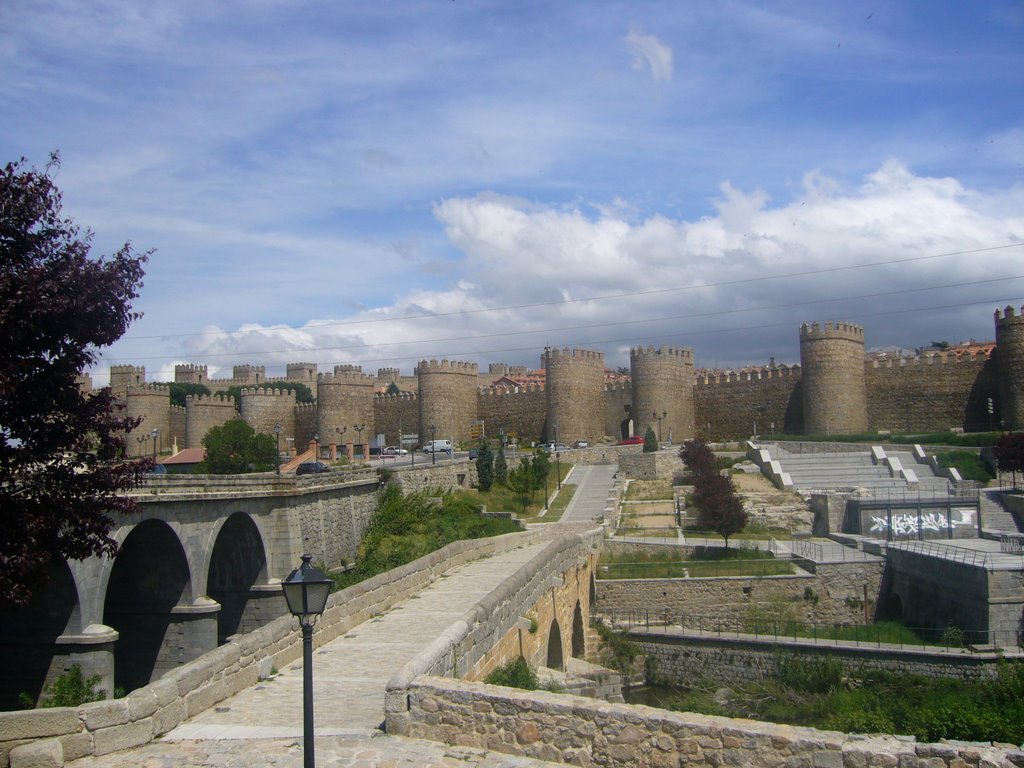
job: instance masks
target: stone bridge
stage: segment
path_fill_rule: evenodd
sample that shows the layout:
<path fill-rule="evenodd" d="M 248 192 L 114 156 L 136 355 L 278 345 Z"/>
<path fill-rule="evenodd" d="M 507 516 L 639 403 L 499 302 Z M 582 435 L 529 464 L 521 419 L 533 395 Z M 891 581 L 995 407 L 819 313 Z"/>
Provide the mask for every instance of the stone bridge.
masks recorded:
<path fill-rule="evenodd" d="M 44 686 L 72 664 L 79 664 L 87 676 L 101 675 L 103 689 L 131 691 L 225 643 L 231 636 L 255 630 L 286 613 L 279 582 L 298 564 L 301 553 L 312 552 L 316 561 L 332 567 L 355 560 L 355 551 L 375 506 L 378 480 L 374 472 L 301 477 L 170 476 L 151 478 L 137 492 L 141 512 L 117 519 L 112 535 L 121 547 L 116 558 L 93 558 L 54 565 L 47 589 L 40 591 L 26 609 L 0 614 L 0 651 L 19 662 L 9 667 L 0 697 L 2 709 L 17 709 L 21 692 L 36 699 Z"/>

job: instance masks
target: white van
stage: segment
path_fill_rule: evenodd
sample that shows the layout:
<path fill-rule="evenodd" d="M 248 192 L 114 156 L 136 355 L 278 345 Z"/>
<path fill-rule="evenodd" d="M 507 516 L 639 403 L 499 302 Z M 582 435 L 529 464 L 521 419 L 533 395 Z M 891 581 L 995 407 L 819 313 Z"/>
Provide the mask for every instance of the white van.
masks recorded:
<path fill-rule="evenodd" d="M 439 452 L 452 453 L 453 449 L 453 442 L 449 439 L 439 439 L 427 442 L 422 449 L 424 453 L 432 453 Z"/>

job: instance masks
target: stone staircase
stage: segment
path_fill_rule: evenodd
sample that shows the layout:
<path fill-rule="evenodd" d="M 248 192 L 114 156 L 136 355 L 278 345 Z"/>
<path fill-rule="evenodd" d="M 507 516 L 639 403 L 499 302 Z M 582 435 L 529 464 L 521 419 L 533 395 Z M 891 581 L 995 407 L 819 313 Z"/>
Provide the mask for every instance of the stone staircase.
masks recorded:
<path fill-rule="evenodd" d="M 997 492 L 987 491 L 983 489 L 980 493 L 980 513 L 982 521 L 982 530 L 991 533 L 1017 533 L 1023 530 L 1017 517 L 1003 506 Z"/>

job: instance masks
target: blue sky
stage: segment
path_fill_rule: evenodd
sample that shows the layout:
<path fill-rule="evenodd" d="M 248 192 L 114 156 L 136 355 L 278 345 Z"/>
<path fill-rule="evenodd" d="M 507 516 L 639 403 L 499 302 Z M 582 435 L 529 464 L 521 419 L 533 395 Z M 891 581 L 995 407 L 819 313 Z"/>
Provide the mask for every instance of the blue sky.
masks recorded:
<path fill-rule="evenodd" d="M 318 3 L 263 1 L 220 3 L 8 0 L 0 6 L 0 159 L 44 165 L 51 150 L 60 150 L 65 212 L 95 232 L 95 253 L 110 253 L 126 240 L 154 250 L 137 308 L 145 314 L 96 369 L 99 384 L 108 363 L 145 364 L 150 381 L 171 378 L 174 362 L 204 362 L 220 372 L 238 363 L 260 363 L 278 375 L 289 360 L 405 369 L 426 357 L 537 364 L 544 345 L 602 349 L 610 366 L 627 365 L 630 345 L 671 344 L 694 348 L 698 367 L 798 361 L 797 328 L 802 321 L 841 319 L 864 324 L 869 345 L 916 347 L 934 340 L 991 339 L 994 307 L 1024 303 L 1024 8 L 1022 2 L 478 2 L 474 0 Z"/>

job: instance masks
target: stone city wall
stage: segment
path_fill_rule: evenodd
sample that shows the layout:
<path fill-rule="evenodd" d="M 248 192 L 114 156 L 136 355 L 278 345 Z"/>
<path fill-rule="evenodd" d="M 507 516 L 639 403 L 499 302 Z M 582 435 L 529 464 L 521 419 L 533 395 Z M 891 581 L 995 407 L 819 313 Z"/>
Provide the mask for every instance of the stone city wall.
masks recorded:
<path fill-rule="evenodd" d="M 222 425 L 237 417 L 235 402 L 234 398 L 220 395 L 188 395 L 186 399 L 186 435 L 184 447 L 194 448 L 202 446 L 202 440 L 211 428 Z"/>
<path fill-rule="evenodd" d="M 604 398 L 605 420 L 604 435 L 616 441 L 622 439 L 633 436 L 630 431 L 635 432 L 631 419 L 632 407 L 632 384 L 628 381 L 606 384 Z"/>
<path fill-rule="evenodd" d="M 754 371 L 714 376 L 705 374 L 697 376 L 694 394 L 695 412 L 695 432 L 697 437 L 712 441 L 743 438 L 753 434 L 755 423 L 760 434 L 767 435 L 774 431 L 797 435 L 803 430 L 803 409 L 800 370 L 799 366 L 777 366 Z"/>
<path fill-rule="evenodd" d="M 650 453 L 642 453 L 642 446 L 635 446 L 640 448 L 640 452 L 624 452 L 619 455 L 619 469 L 623 476 L 630 479 L 647 480 L 667 480 L 671 482 L 674 478 L 683 474 L 684 464 L 680 457 L 678 448 L 672 448 Z"/>
<path fill-rule="evenodd" d="M 1024 753 L 982 745 L 959 743 L 923 744 L 906 737 L 852 735 L 831 731 L 687 713 L 676 713 L 647 707 L 616 704 L 571 695 L 513 689 L 435 677 L 421 677 L 407 687 L 408 717 L 402 735 L 566 764 L 618 768 L 690 765 L 721 766 L 799 766 L 809 768 L 863 768 L 874 766 L 909 768 L 964 768 L 968 766 L 1011 768 L 1024 764 Z"/>
<path fill-rule="evenodd" d="M 258 434 L 268 434 L 276 438 L 275 426 L 281 425 L 281 439 L 284 443 L 288 437 L 295 438 L 295 424 L 296 396 L 295 391 L 257 388 L 247 388 L 240 391 L 240 416 Z"/>
<path fill-rule="evenodd" d="M 402 393 L 397 395 L 376 395 L 374 399 L 374 417 L 375 433 L 383 433 L 385 437 L 385 444 L 389 446 L 400 446 L 400 436 L 404 434 L 418 434 L 419 405 L 417 395 L 413 394 Z M 411 450 L 415 446 L 403 446 Z"/>
<path fill-rule="evenodd" d="M 273 668 L 282 668 L 302 657 L 302 640 L 293 617 L 286 615 L 251 633 L 233 636 L 229 642 L 193 661 L 167 673 L 163 678 L 129 693 L 125 698 L 68 707 L 0 713 L 0 768 L 10 765 L 61 766 L 67 761 L 91 755 L 102 755 L 148 743 L 195 715 L 269 676 Z M 541 534 L 523 533 L 453 543 L 424 557 L 331 595 L 327 609 L 313 631 L 314 648 L 325 644 L 422 590 L 450 569 L 479 558 L 536 541 Z"/>
<path fill-rule="evenodd" d="M 545 432 L 546 404 L 546 394 L 543 386 L 535 385 L 527 385 L 513 390 L 491 387 L 480 389 L 478 396 L 478 418 L 484 421 L 484 434 L 491 439 L 497 438 L 502 430 L 508 435 L 513 437 L 520 443 L 526 445 L 541 441 Z"/>
<path fill-rule="evenodd" d="M 580 438 L 596 443 L 606 435 L 604 413 L 605 392 L 604 375 L 604 353 L 590 350 L 563 348 L 565 349 L 545 349 L 544 361 L 547 379 L 546 388 L 546 402 L 547 422 L 545 438 L 571 444 Z"/>
<path fill-rule="evenodd" d="M 473 421 L 478 420 L 477 405 L 477 377 L 478 367 L 476 363 L 444 360 L 422 360 L 417 367 L 419 382 L 419 433 L 421 446 L 431 439 L 450 439 L 457 445 L 469 440 Z"/>
<path fill-rule="evenodd" d="M 1000 373 L 999 378 L 998 397 L 994 398 L 997 409 L 996 418 L 1003 428 L 1010 430 L 1024 430 L 1024 392 L 1021 385 L 1024 380 L 1024 306 L 1018 314 L 1013 306 L 1007 305 L 1003 311 L 996 310 L 995 314 L 996 356 Z"/>

